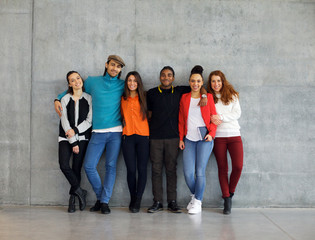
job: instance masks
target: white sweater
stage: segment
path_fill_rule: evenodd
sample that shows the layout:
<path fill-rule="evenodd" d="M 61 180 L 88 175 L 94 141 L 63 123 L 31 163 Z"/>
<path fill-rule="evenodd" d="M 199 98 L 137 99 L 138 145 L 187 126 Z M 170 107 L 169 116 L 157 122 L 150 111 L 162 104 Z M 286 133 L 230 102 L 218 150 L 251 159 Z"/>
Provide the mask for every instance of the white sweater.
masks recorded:
<path fill-rule="evenodd" d="M 241 110 L 238 98 L 234 96 L 234 100 L 227 105 L 224 105 L 220 99 L 221 95 L 217 94 L 216 96 L 219 98 L 217 103 L 215 105 L 217 113 L 220 117 L 222 121 L 222 123 L 221 124 L 217 126 L 216 137 L 229 137 L 240 136 L 240 126 L 238 122 L 239 117 L 240 118 L 241 114 Z"/>

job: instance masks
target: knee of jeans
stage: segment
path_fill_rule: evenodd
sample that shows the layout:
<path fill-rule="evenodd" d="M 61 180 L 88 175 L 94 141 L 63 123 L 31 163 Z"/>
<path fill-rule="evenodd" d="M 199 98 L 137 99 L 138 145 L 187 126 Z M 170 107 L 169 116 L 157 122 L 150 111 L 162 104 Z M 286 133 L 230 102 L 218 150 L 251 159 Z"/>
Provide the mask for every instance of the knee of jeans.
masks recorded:
<path fill-rule="evenodd" d="M 86 172 L 90 172 L 96 170 L 96 169 L 93 165 L 89 164 L 86 162 L 85 162 L 83 166 Z"/>
<path fill-rule="evenodd" d="M 106 163 L 105 166 L 106 171 L 115 171 L 116 169 L 116 163 Z"/>
<path fill-rule="evenodd" d="M 195 175 L 194 177 L 194 173 L 190 172 L 185 172 L 184 175 L 185 179 L 188 180 L 194 179 Z"/>
<path fill-rule="evenodd" d="M 196 177 L 202 177 L 200 178 L 205 177 L 205 171 L 201 170 L 200 170 L 196 172 Z"/>

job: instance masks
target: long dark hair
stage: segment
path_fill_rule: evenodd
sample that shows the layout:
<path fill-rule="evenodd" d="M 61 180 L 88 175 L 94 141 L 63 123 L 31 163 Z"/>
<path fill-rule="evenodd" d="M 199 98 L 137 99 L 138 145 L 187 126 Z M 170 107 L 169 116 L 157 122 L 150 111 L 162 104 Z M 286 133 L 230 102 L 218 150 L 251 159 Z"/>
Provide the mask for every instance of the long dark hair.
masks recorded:
<path fill-rule="evenodd" d="M 144 89 L 142 81 L 140 74 L 136 71 L 132 71 L 128 73 L 125 80 L 124 90 L 123 97 L 126 101 L 129 96 L 130 96 L 130 91 L 128 87 L 128 79 L 131 75 L 135 77 L 137 84 L 137 90 L 140 105 L 140 109 L 142 114 L 142 118 L 144 121 L 147 117 L 147 109 L 146 98 Z"/>
<path fill-rule="evenodd" d="M 107 69 L 105 65 L 105 69 L 103 75 L 104 76 L 105 76 L 107 72 Z M 122 71 L 120 71 L 118 75 L 118 79 L 120 79 L 120 78 Z M 110 60 L 106 62 L 108 63 L 106 64 L 109 64 Z M 123 67 L 122 64 L 121 66 Z"/>
<path fill-rule="evenodd" d="M 72 71 L 74 70 L 70 71 L 69 71 L 66 76 L 67 84 L 68 82 L 68 88 L 67 93 L 71 93 L 69 94 L 73 95 L 73 91 L 72 87 L 69 86 L 69 76 L 74 73 L 76 73 L 81 77 L 83 84 L 84 82 L 84 80 L 81 76 L 77 71 Z M 82 88 L 83 93 L 85 90 L 84 85 Z"/>

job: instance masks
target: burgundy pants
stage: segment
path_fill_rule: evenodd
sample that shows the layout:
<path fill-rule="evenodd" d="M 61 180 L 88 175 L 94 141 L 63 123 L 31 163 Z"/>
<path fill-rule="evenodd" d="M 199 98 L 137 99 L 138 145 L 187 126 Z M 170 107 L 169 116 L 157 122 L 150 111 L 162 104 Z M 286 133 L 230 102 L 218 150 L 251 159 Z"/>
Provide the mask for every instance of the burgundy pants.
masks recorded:
<path fill-rule="evenodd" d="M 218 171 L 219 179 L 220 184 L 223 198 L 230 196 L 230 193 L 234 193 L 238 182 L 241 175 L 243 164 L 243 146 L 241 136 L 231 137 L 215 138 L 214 143 L 214 147 L 213 151 L 215 155 L 218 167 Z M 227 152 L 228 150 L 231 158 L 232 168 L 230 179 L 228 179 L 228 167 Z"/>

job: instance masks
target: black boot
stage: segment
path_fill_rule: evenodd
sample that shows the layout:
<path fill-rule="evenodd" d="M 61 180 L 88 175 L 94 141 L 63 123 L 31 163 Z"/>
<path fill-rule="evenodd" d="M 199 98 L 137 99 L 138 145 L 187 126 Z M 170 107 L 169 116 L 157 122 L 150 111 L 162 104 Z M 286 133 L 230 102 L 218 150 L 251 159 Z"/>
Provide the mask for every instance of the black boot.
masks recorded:
<path fill-rule="evenodd" d="M 100 200 L 97 200 L 94 206 L 90 208 L 91 213 L 92 212 L 99 211 L 101 209 L 101 205 Z"/>
<path fill-rule="evenodd" d="M 224 198 L 224 207 L 223 214 L 229 215 L 231 213 L 232 199 L 231 197 L 228 197 Z"/>
<path fill-rule="evenodd" d="M 68 212 L 71 213 L 75 212 L 76 211 L 75 206 L 75 195 L 70 195 L 69 201 Z"/>
<path fill-rule="evenodd" d="M 85 209 L 86 205 L 86 199 L 87 191 L 79 187 L 75 192 L 74 192 L 77 197 L 78 197 L 79 201 L 79 207 L 82 212 Z"/>
<path fill-rule="evenodd" d="M 143 198 L 139 197 L 136 197 L 135 202 L 133 206 L 130 211 L 133 213 L 136 213 L 140 211 L 141 199 Z"/>
<path fill-rule="evenodd" d="M 132 213 L 133 212 L 132 209 L 134 208 L 135 200 L 136 202 L 136 197 L 135 196 L 131 196 L 131 200 L 129 205 L 129 209 Z"/>

